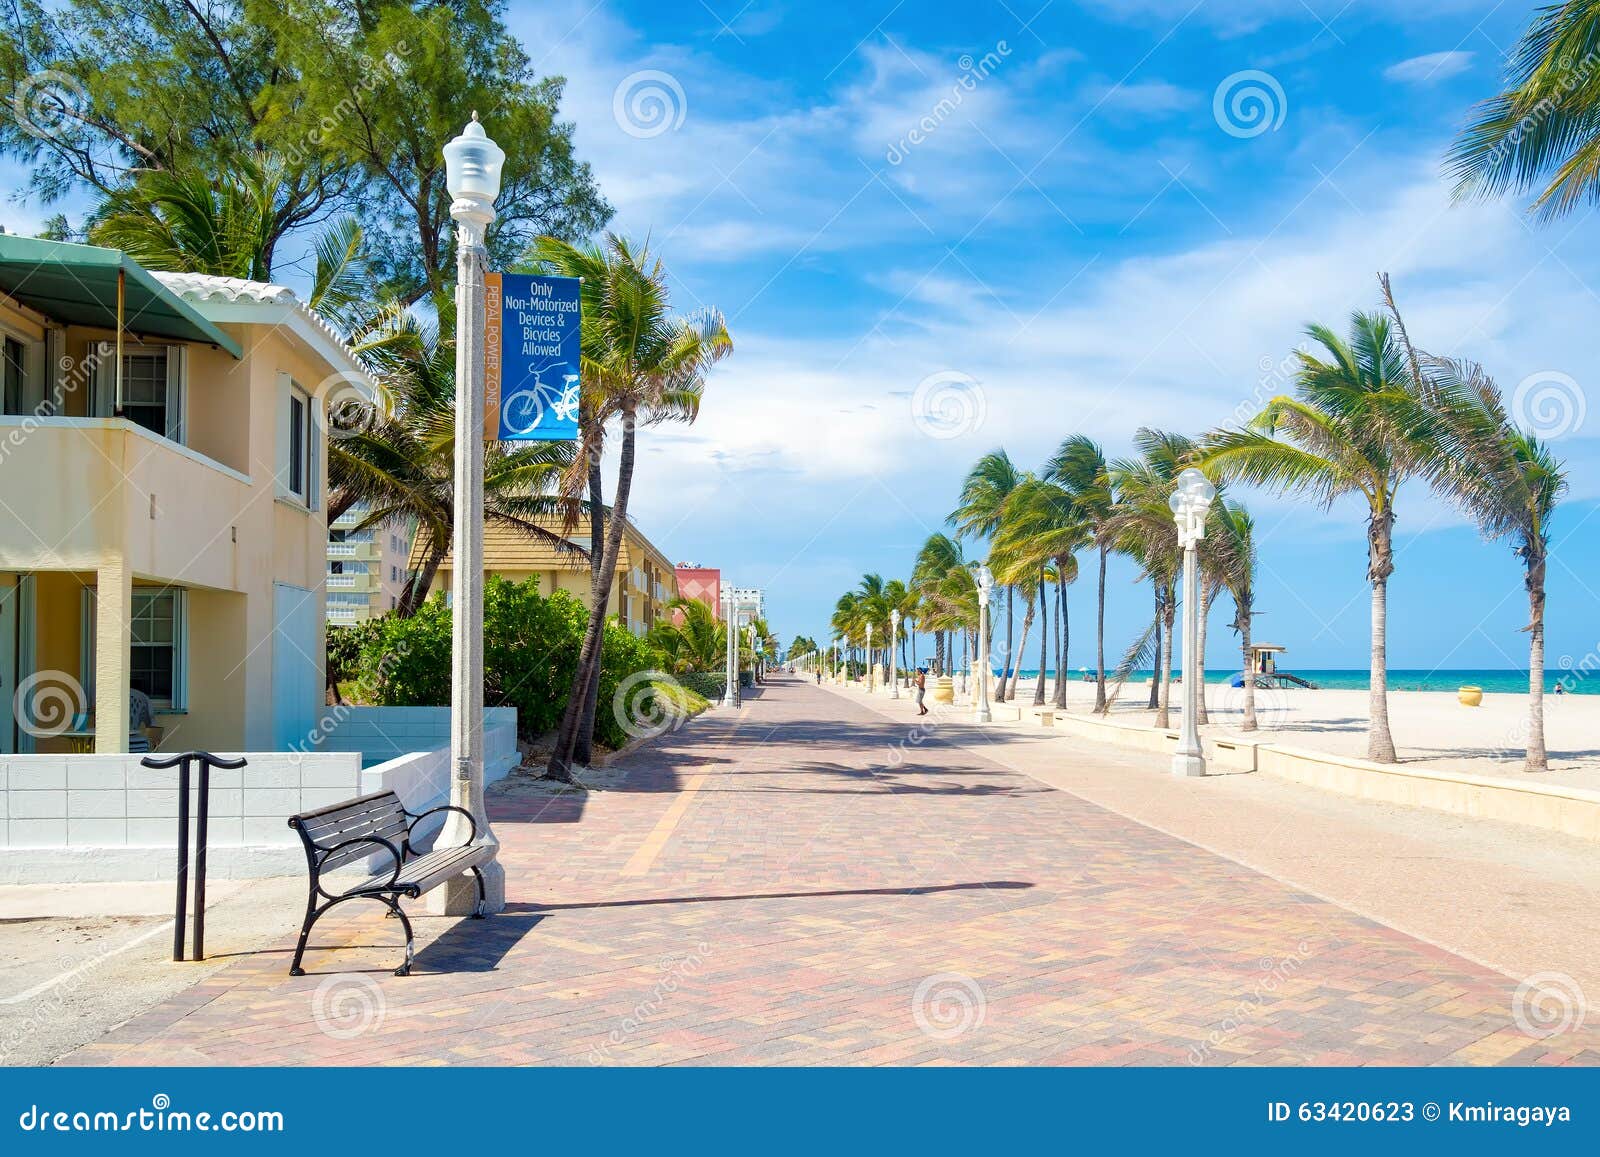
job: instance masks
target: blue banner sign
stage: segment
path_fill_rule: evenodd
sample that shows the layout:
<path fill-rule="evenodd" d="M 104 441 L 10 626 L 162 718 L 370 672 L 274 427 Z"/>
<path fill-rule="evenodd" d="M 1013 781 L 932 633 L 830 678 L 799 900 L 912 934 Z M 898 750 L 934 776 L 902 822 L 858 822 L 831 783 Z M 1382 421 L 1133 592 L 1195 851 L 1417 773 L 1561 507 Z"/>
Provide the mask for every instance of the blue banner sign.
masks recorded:
<path fill-rule="evenodd" d="M 580 279 L 557 276 L 491 273 L 486 275 L 485 408 L 484 436 L 486 440 L 577 440 L 580 360 Z"/>

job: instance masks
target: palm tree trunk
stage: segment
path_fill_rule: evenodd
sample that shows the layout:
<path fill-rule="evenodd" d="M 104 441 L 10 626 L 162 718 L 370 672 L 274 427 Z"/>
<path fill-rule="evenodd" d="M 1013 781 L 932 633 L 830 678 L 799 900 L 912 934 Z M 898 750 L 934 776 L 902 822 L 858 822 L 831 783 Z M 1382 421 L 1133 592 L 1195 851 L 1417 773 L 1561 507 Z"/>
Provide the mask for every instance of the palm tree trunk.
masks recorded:
<path fill-rule="evenodd" d="M 602 575 L 596 544 L 605 542 L 605 521 L 600 450 L 598 446 L 591 449 L 586 447 L 588 474 L 588 490 L 590 506 L 590 531 L 591 588 L 594 593 L 607 576 Z M 584 697 L 584 709 L 574 749 L 574 762 L 580 766 L 588 766 L 592 761 L 594 723 L 597 709 L 601 665 L 597 663 Z"/>
<path fill-rule="evenodd" d="M 1244 678 L 1242 731 L 1254 731 L 1258 729 L 1255 693 L 1255 675 L 1252 669 L 1252 618 L 1249 601 L 1236 602 L 1241 640 Z"/>
<path fill-rule="evenodd" d="M 1543 708 L 1544 682 L 1545 563 L 1542 556 L 1530 553 L 1525 582 L 1528 592 L 1530 612 L 1530 657 L 1528 733 L 1525 760 L 1525 772 L 1548 771 L 1548 759 L 1545 744 Z"/>
<path fill-rule="evenodd" d="M 1387 626 L 1386 605 L 1387 581 L 1394 568 L 1392 552 L 1392 513 L 1374 514 L 1369 520 L 1369 579 L 1372 585 L 1369 711 L 1369 743 L 1368 758 L 1376 762 L 1395 763 L 1397 756 L 1390 730 L 1387 706 Z"/>
<path fill-rule="evenodd" d="M 403 591 L 395 611 L 396 618 L 408 618 L 414 616 L 424 603 L 444 557 L 445 552 L 442 545 L 435 546 L 430 532 L 423 564 Z"/>
<path fill-rule="evenodd" d="M 1039 670 L 1036 681 L 1034 699 L 1034 706 L 1043 706 L 1045 702 L 1045 672 L 1049 661 L 1050 627 L 1047 598 L 1050 587 L 1045 578 L 1045 569 L 1041 566 L 1038 599 L 1041 630 L 1039 652 Z"/>
<path fill-rule="evenodd" d="M 1108 548 L 1102 546 L 1099 551 L 1098 589 L 1097 606 L 1097 667 L 1095 712 L 1103 713 L 1107 710 L 1105 659 L 1105 616 Z"/>
<path fill-rule="evenodd" d="M 1197 652 L 1193 663 L 1185 664 L 1198 668 L 1199 684 L 1196 692 L 1198 708 L 1196 717 L 1198 726 L 1209 722 L 1206 700 L 1206 686 L 1204 675 L 1208 619 L 1212 601 L 1215 597 L 1215 588 L 1209 597 L 1203 594 L 1199 610 Z"/>
<path fill-rule="evenodd" d="M 1006 588 L 1006 645 L 1005 654 L 1008 660 L 1012 654 L 1014 618 L 1014 587 L 1008 584 Z M 1006 692 L 1007 678 L 1007 672 L 1002 669 L 999 685 L 999 694 L 996 699 L 997 703 L 1004 701 L 1009 697 Z"/>
<path fill-rule="evenodd" d="M 1158 580 L 1152 580 L 1154 591 L 1154 654 L 1152 676 L 1147 707 L 1152 710 L 1158 709 L 1161 701 L 1161 660 L 1164 635 L 1162 611 L 1163 607 L 1163 590 Z"/>
<path fill-rule="evenodd" d="M 1019 640 L 1012 667 L 1008 699 L 1014 699 L 1017 691 L 1017 680 L 1020 674 L 1021 660 L 1024 654 L 1032 624 L 1035 616 L 1035 600 L 1030 596 L 1026 608 Z"/>
<path fill-rule="evenodd" d="M 576 669 L 554 749 L 547 766 L 547 777 L 564 782 L 572 782 L 572 768 L 578 730 L 583 718 L 588 681 L 596 678 L 601 661 L 604 625 L 608 608 L 610 581 L 596 585 L 596 596 L 590 611 Z M 614 574 L 620 552 L 635 455 L 635 414 L 629 410 L 622 413 L 622 444 L 611 522 L 606 539 L 602 574 L 608 577 Z"/>
<path fill-rule="evenodd" d="M 1054 703 L 1065 712 L 1067 705 L 1067 645 L 1073 641 L 1067 629 L 1067 582 L 1058 578 L 1056 582 L 1056 684 L 1053 695 Z"/>
<path fill-rule="evenodd" d="M 1160 728 L 1170 728 L 1170 697 L 1172 680 L 1173 642 L 1173 629 L 1175 618 L 1175 591 L 1169 587 L 1165 593 L 1163 613 L 1163 631 L 1161 649 L 1161 669 L 1159 673 L 1159 686 L 1160 694 L 1156 725 Z"/>

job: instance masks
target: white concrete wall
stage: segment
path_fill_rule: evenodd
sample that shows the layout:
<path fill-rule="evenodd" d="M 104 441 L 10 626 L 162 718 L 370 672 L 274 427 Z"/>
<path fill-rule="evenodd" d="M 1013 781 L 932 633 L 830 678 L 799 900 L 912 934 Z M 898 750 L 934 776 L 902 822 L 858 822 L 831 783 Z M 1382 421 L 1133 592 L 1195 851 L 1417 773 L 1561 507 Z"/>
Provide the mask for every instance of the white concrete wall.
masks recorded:
<path fill-rule="evenodd" d="M 323 709 L 319 718 L 315 748 L 320 752 L 355 751 L 363 753 L 368 761 L 391 759 L 400 755 L 448 746 L 450 709 L 446 707 L 348 707 L 330 706 Z M 485 708 L 486 744 L 493 745 L 492 734 L 503 725 L 511 726 L 511 748 L 515 750 L 515 707 Z"/>
<path fill-rule="evenodd" d="M 168 879 L 175 875 L 178 771 L 143 768 L 140 755 L 0 755 L 0 883 L 85 882 Z M 361 750 L 328 750 L 306 753 L 244 752 L 245 769 L 212 771 L 207 872 L 218 879 L 304 874 L 306 862 L 299 837 L 287 824 L 288 816 L 376 791 L 394 790 L 412 812 L 447 803 L 450 779 L 448 737 L 437 743 L 438 722 L 448 723 L 448 709 L 359 708 L 335 732 L 351 742 L 363 728 L 405 748 L 396 757 L 363 770 Z M 487 783 L 503 778 L 519 762 L 514 708 L 487 712 L 485 734 Z M 424 716 L 392 715 L 388 712 L 425 712 Z"/>

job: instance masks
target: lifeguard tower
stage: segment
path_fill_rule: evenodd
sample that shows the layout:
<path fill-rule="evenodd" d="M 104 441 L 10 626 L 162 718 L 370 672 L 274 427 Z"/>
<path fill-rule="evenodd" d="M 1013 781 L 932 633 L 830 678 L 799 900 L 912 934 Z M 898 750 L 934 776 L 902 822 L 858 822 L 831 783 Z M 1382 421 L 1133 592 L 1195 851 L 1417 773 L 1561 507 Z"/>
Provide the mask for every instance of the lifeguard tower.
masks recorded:
<path fill-rule="evenodd" d="M 1287 647 L 1274 643 L 1255 643 L 1251 645 L 1249 677 L 1253 678 L 1258 688 L 1279 688 L 1293 686 L 1315 690 L 1315 684 L 1290 672 L 1280 671 L 1277 666 L 1277 656 L 1286 653 Z M 1246 675 L 1240 674 L 1233 682 L 1234 687 L 1242 686 Z"/>

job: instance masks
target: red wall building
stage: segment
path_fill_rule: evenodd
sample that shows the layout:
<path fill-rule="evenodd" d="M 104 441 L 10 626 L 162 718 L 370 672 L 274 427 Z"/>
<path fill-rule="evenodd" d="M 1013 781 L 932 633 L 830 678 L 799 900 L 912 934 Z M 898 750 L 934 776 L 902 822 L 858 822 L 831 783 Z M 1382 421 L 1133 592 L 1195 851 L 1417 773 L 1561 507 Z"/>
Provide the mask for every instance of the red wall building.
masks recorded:
<path fill-rule="evenodd" d="M 688 599 L 697 599 L 709 607 L 717 618 L 721 619 L 720 570 L 715 568 L 707 568 L 691 563 L 679 563 L 675 568 L 679 596 Z"/>

